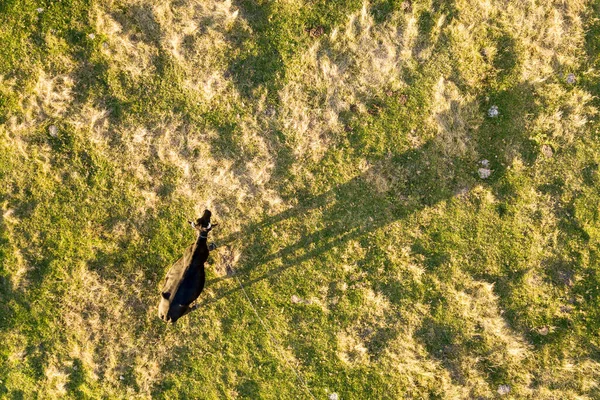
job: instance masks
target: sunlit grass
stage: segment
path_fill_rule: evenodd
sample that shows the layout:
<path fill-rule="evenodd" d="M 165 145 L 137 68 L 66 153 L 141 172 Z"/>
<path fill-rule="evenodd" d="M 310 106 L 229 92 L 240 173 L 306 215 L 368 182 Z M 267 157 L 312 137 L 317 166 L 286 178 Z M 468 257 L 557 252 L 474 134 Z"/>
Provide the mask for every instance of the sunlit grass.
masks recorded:
<path fill-rule="evenodd" d="M 600 394 L 598 271 L 600 196 L 598 189 L 599 2 L 575 0 L 557 2 L 423 1 L 167 1 L 85 1 L 39 2 L 12 0 L 0 4 L 0 311 L 0 398 L 310 398 L 377 398 L 597 398 Z M 220 247 L 212 253 L 199 309 L 171 327 L 157 318 L 158 291 L 168 268 L 195 237 L 185 220 L 199 216 L 208 207 L 220 224 L 211 234 Z M 237 279 L 246 287 L 251 304 L 241 291 Z"/>

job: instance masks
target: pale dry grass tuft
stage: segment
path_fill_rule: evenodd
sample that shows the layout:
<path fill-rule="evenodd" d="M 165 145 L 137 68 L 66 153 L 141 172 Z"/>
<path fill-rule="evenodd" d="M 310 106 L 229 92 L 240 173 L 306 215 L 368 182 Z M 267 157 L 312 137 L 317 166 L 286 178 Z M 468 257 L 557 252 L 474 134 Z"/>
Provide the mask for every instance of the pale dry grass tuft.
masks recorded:
<path fill-rule="evenodd" d="M 337 334 L 338 356 L 344 363 L 353 366 L 364 365 L 369 364 L 368 351 L 364 344 L 354 332 L 341 332 Z"/>
<path fill-rule="evenodd" d="M 90 104 L 85 104 L 78 108 L 77 112 L 69 118 L 70 125 L 80 132 L 86 132 L 91 140 L 97 148 L 103 150 L 108 148 L 107 139 L 107 132 L 112 128 L 109 120 L 110 110 L 94 106 Z"/>
<path fill-rule="evenodd" d="M 537 136 L 536 139 L 542 143 L 550 142 L 558 146 L 569 144 L 576 140 L 591 119 L 596 115 L 598 111 L 592 104 L 593 96 L 589 93 L 579 88 L 566 89 L 561 84 L 552 84 L 546 86 L 544 93 L 546 98 L 544 108 L 534 122 L 532 127 Z"/>
<path fill-rule="evenodd" d="M 473 146 L 470 141 L 473 132 L 476 132 L 483 119 L 473 96 L 462 94 L 458 88 L 453 82 L 441 78 L 435 87 L 431 105 L 432 113 L 430 118 L 430 122 L 437 131 L 437 139 L 447 155 L 456 156 L 475 156 Z"/>
<path fill-rule="evenodd" d="M 55 358 L 46 365 L 44 373 L 46 379 L 44 383 L 48 390 L 45 393 L 54 399 L 64 398 L 67 392 L 66 390 L 66 386 L 68 382 L 69 374 L 64 371 L 65 366 L 56 365 L 59 363 Z"/>
<path fill-rule="evenodd" d="M 13 215 L 14 211 L 13 209 L 7 209 L 4 203 L 0 209 L 0 226 L 6 233 L 9 239 L 7 245 L 10 245 L 11 251 L 6 254 L 6 260 L 4 267 L 14 289 L 21 290 L 26 288 L 28 284 L 26 277 L 31 268 L 24 259 L 18 244 L 11 239 L 14 237 L 14 227 L 21 221 Z"/>
<path fill-rule="evenodd" d="M 36 98 L 32 102 L 32 110 L 37 119 L 47 117 L 58 118 L 64 115 L 73 100 L 73 95 L 72 90 L 75 83 L 71 76 L 64 74 L 56 76 L 49 75 L 41 69 L 36 85 L 33 90 L 33 94 Z"/>
<path fill-rule="evenodd" d="M 366 365 L 370 363 L 372 358 L 376 360 L 378 357 L 367 349 L 367 342 L 375 340 L 374 336 L 379 331 L 388 328 L 385 317 L 390 311 L 390 304 L 388 299 L 380 293 L 375 292 L 370 288 L 364 287 L 360 284 L 355 284 L 353 289 L 355 293 L 360 293 L 363 300 L 362 304 L 356 311 L 358 316 L 355 322 L 345 330 L 338 333 L 337 337 L 338 341 L 338 357 L 347 364 L 354 366 Z"/>

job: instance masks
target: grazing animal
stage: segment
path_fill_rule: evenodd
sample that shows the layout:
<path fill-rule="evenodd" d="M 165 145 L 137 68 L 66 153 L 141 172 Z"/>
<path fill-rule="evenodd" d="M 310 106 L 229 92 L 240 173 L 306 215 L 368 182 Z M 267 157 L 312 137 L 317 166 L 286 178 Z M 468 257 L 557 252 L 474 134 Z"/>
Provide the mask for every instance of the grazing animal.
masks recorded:
<path fill-rule="evenodd" d="M 162 290 L 158 311 L 159 317 L 167 322 L 175 323 L 178 319 L 192 311 L 196 306 L 190 308 L 190 304 L 196 300 L 204 288 L 205 280 L 205 272 L 204 265 L 208 258 L 209 251 L 215 248 L 214 244 L 208 245 L 207 240 L 208 234 L 216 224 L 210 224 L 211 214 L 210 210 L 205 210 L 202 217 L 193 222 L 189 221 L 192 227 L 198 232 L 198 236 L 194 244 L 186 249 L 183 256 L 174 263 L 167 274 L 165 284 Z"/>

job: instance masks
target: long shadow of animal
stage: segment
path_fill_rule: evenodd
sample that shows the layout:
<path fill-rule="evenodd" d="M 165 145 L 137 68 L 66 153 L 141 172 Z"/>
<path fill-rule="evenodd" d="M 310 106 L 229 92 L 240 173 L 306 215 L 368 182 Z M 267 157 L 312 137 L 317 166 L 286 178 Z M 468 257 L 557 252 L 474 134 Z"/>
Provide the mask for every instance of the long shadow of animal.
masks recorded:
<path fill-rule="evenodd" d="M 354 239 L 365 240 L 371 232 L 410 217 L 421 210 L 452 198 L 466 192 L 475 185 L 486 185 L 501 199 L 505 196 L 506 184 L 502 181 L 507 168 L 502 162 L 516 155 L 530 163 L 536 155 L 525 129 L 528 116 L 535 111 L 535 105 L 529 101 L 534 91 L 530 85 L 524 84 L 496 95 L 501 103 L 506 98 L 513 101 L 518 94 L 522 103 L 516 104 L 514 111 L 502 119 L 502 124 L 489 119 L 471 133 L 475 152 L 479 157 L 492 159 L 491 164 L 495 174 L 484 182 L 476 177 L 475 170 L 478 165 L 473 159 L 467 163 L 459 155 L 449 154 L 442 141 L 431 139 L 418 148 L 410 149 L 379 161 L 366 171 L 350 180 L 316 196 L 299 199 L 297 206 L 249 225 L 246 229 L 229 235 L 222 240 L 224 247 L 239 247 L 243 256 L 243 266 L 236 271 L 243 284 L 247 287 L 272 277 Z M 313 213 L 319 214 L 320 227 L 296 226 L 299 238 L 265 252 L 265 244 L 272 242 L 270 231 L 288 229 L 288 222 Z M 225 284 L 218 287 L 213 298 L 204 300 L 206 305 L 239 291 L 241 287 Z M 206 282 L 208 286 L 223 283 L 233 276 L 229 274 Z M 453 108 L 440 117 L 453 121 Z M 281 260 L 276 267 L 261 268 L 275 260 Z M 375 183 L 378 179 L 385 180 L 385 184 L 379 186 Z M 511 111 L 507 105 L 506 114 Z"/>
<path fill-rule="evenodd" d="M 183 256 L 173 264 L 166 276 L 165 284 L 162 290 L 158 311 L 159 317 L 167 322 L 175 323 L 180 318 L 194 310 L 197 306 L 190 306 L 199 296 L 203 290 L 205 282 L 205 270 L 204 265 L 208 258 L 210 250 L 214 248 L 212 243 L 210 247 L 207 242 L 208 234 L 216 224 L 211 225 L 210 221 L 211 217 L 211 211 L 205 210 L 203 216 L 194 222 L 190 222 L 191 226 L 197 231 L 198 235 L 194 244 L 187 248 Z"/>

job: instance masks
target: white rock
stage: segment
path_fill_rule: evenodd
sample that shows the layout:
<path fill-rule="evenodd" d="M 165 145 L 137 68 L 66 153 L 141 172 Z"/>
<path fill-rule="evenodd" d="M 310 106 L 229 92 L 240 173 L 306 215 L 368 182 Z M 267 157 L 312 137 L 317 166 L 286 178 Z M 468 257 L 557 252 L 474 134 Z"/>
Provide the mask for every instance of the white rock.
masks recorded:
<path fill-rule="evenodd" d="M 510 391 L 510 386 L 505 384 L 499 386 L 497 391 L 500 395 L 504 395 L 509 393 Z"/>
<path fill-rule="evenodd" d="M 338 394 L 336 393 L 331 393 L 328 397 L 329 400 L 338 400 L 339 398 Z"/>
<path fill-rule="evenodd" d="M 56 137 L 58 133 L 58 128 L 54 125 L 50 125 L 48 129 L 49 130 L 49 134 L 53 137 Z"/>
<path fill-rule="evenodd" d="M 493 106 L 492 105 L 488 111 L 488 116 L 492 118 L 498 117 L 499 113 L 498 106 L 494 105 Z"/>
<path fill-rule="evenodd" d="M 125 379 L 123 375 L 122 374 L 119 378 L 120 380 L 124 380 Z"/>
<path fill-rule="evenodd" d="M 94 33 L 90 33 L 88 36 L 89 38 L 93 40 L 95 38 L 95 34 Z"/>
<path fill-rule="evenodd" d="M 42 13 L 44 10 L 44 9 L 40 7 L 41 8 L 37 8 L 36 10 L 38 13 Z"/>
<path fill-rule="evenodd" d="M 567 75 L 566 82 L 570 84 L 574 84 L 576 79 L 575 80 L 575 75 L 572 73 L 570 73 Z"/>
<path fill-rule="evenodd" d="M 478 173 L 481 179 L 485 179 L 489 177 L 491 174 L 491 170 L 487 168 L 479 168 L 478 171 Z"/>
<path fill-rule="evenodd" d="M 482 166 L 487 168 L 488 166 L 489 168 L 489 160 L 485 159 L 480 162 Z"/>

